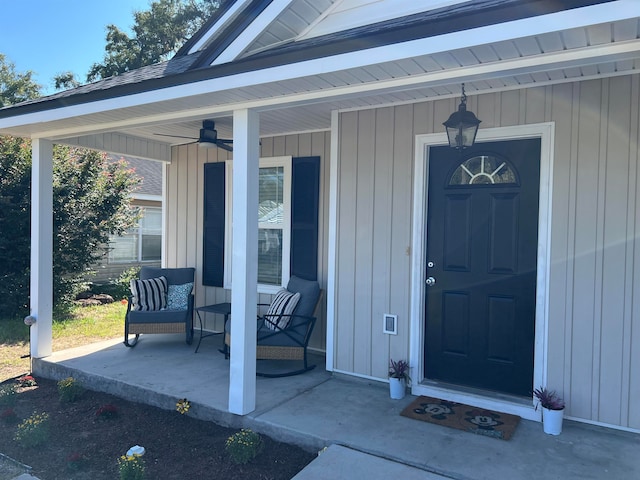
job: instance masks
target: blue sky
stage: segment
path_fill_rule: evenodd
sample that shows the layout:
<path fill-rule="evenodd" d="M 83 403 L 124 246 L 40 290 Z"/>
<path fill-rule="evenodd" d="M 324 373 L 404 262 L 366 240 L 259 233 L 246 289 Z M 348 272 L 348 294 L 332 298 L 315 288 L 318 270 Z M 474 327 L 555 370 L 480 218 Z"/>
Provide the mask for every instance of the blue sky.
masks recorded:
<path fill-rule="evenodd" d="M 54 93 L 53 76 L 66 71 L 72 71 L 80 81 L 84 82 L 89 68 L 93 63 L 102 61 L 106 42 L 106 26 L 111 23 L 128 32 L 133 23 L 133 10 L 147 10 L 151 0 L 0 0 L 0 53 L 4 54 L 15 66 L 17 72 L 33 71 L 36 82 L 42 85 L 44 94 Z"/>

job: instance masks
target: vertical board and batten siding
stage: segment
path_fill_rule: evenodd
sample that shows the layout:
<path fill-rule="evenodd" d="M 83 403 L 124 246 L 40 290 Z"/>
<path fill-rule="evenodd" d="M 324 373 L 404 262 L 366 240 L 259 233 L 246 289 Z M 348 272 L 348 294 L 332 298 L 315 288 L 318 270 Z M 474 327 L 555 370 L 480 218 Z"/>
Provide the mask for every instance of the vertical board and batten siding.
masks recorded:
<path fill-rule="evenodd" d="M 220 149 L 202 149 L 193 144 L 173 148 L 171 163 L 167 166 L 166 181 L 166 266 L 171 267 L 187 266 L 196 268 L 196 278 L 195 293 L 197 306 L 226 302 L 230 302 L 231 291 L 220 288 L 204 286 L 202 282 L 203 225 L 204 203 L 204 164 L 210 162 L 219 162 L 232 158 L 232 154 Z M 320 156 L 321 160 L 319 211 L 319 237 L 318 280 L 322 288 L 326 290 L 328 240 L 326 236 L 328 221 L 328 183 L 330 132 L 315 132 L 306 134 L 273 137 L 262 139 L 261 146 L 261 157 L 269 157 L 289 155 L 293 157 Z M 326 296 L 318 312 L 318 321 L 309 347 L 324 351 L 326 347 Z M 222 330 L 222 317 L 217 315 L 208 315 L 204 318 L 205 328 Z M 271 297 L 267 295 L 259 295 L 259 303 L 270 303 Z"/>
<path fill-rule="evenodd" d="M 340 155 L 339 168 L 336 289 L 335 370 L 369 376 L 386 377 L 389 359 L 407 359 L 409 339 L 410 250 L 411 246 L 410 231 L 412 183 L 413 121 L 413 105 L 399 107 L 343 113 L 340 122 Z M 383 317 L 385 313 L 398 315 L 398 336 L 383 334 Z"/>
<path fill-rule="evenodd" d="M 166 236 L 165 241 L 166 249 L 165 258 L 167 267 L 176 267 L 187 266 L 196 268 L 195 293 L 197 306 L 226 302 L 230 301 L 230 292 L 216 288 L 204 287 L 202 283 L 202 269 L 204 193 L 203 168 L 204 163 L 224 161 L 228 158 L 227 152 L 219 149 L 201 149 L 195 144 L 174 147 L 172 151 L 172 161 L 166 168 Z M 206 328 L 221 330 L 223 326 L 222 316 L 209 315 L 203 318 Z M 195 317 L 196 327 L 199 326 Z"/>
<path fill-rule="evenodd" d="M 567 416 L 635 429 L 640 429 L 640 241 L 640 205 L 638 156 L 640 77 L 635 75 L 471 96 L 467 105 L 482 121 L 481 128 L 555 122 L 548 320 L 548 345 L 545 374 L 548 386 L 562 392 L 568 403 Z M 339 116 L 338 206 L 337 221 L 335 370 L 386 379 L 388 359 L 409 358 L 409 318 L 411 229 L 414 144 L 415 135 L 444 131 L 441 124 L 457 106 L 457 98 L 375 109 L 344 112 Z M 382 314 L 398 314 L 398 336 L 382 334 Z"/>
<path fill-rule="evenodd" d="M 171 157 L 170 147 L 165 144 L 140 139 L 116 133 L 103 133 L 79 137 L 75 137 L 67 139 L 63 142 L 69 145 L 83 147 L 115 154 L 124 155 L 153 160 L 169 161 Z"/>

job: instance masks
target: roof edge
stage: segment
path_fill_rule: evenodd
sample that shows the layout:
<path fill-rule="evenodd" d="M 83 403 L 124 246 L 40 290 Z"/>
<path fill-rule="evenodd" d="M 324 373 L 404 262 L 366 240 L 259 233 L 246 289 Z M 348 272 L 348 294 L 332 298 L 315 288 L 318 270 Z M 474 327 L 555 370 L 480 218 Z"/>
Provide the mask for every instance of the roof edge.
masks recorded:
<path fill-rule="evenodd" d="M 189 69 L 181 73 L 149 79 L 142 82 L 117 85 L 108 89 L 97 90 L 46 100 L 7 107 L 0 109 L 0 119 L 9 118 L 132 95 L 203 81 L 311 60 L 358 51 L 365 45 L 368 49 L 482 27 L 611 2 L 616 0 L 563 0 L 560 5 L 556 0 L 486 0 L 478 2 L 470 2 L 449 12 L 438 11 L 436 15 L 419 14 L 411 16 L 413 23 L 387 23 L 385 28 L 369 31 L 362 27 L 351 30 L 349 35 L 340 37 L 332 34 L 285 45 L 228 63 L 212 66 L 207 68 Z M 525 4 L 532 6 L 530 10 L 524 9 Z M 425 35 L 425 23 L 430 27 Z"/>

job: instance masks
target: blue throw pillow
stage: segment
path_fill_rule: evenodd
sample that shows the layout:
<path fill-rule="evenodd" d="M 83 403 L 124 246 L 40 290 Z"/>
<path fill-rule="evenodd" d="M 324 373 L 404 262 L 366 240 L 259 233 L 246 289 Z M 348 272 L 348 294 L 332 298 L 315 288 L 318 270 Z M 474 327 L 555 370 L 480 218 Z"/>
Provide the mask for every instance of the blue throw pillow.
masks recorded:
<path fill-rule="evenodd" d="M 169 310 L 188 310 L 189 298 L 193 288 L 193 282 L 177 285 L 168 285 L 167 304 L 166 308 Z"/>

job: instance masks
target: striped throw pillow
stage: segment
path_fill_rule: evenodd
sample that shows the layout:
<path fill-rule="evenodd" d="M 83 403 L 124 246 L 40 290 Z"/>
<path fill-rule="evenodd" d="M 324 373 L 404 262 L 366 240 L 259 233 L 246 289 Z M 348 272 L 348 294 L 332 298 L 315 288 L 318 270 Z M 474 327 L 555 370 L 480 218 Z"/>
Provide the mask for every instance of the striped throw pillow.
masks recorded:
<path fill-rule="evenodd" d="M 290 316 L 294 311 L 300 299 L 300 293 L 292 293 L 283 288 L 276 293 L 265 316 L 267 329 L 268 328 L 272 330 L 285 329 L 289 324 L 291 320 Z"/>
<path fill-rule="evenodd" d="M 138 311 L 154 311 L 166 308 L 167 294 L 168 285 L 165 276 L 145 280 L 130 280 L 130 287 L 133 298 L 133 302 L 132 309 Z"/>

